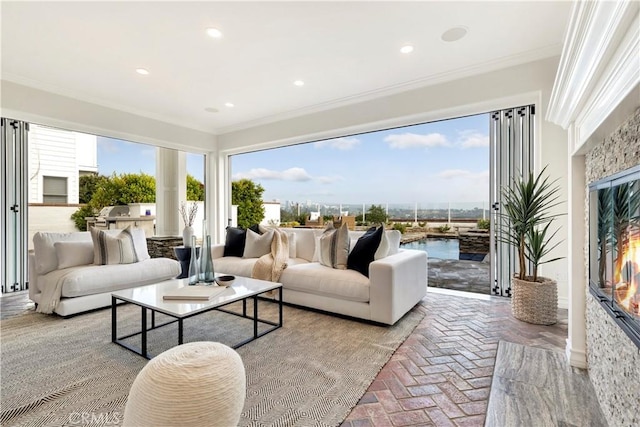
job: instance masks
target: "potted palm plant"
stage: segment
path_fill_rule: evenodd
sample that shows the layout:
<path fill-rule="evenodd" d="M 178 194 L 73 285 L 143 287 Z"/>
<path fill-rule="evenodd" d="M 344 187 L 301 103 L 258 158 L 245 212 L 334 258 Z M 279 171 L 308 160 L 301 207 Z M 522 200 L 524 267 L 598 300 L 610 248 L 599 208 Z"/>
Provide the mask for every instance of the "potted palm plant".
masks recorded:
<path fill-rule="evenodd" d="M 537 176 L 531 173 L 526 177 L 514 180 L 513 185 L 502 189 L 504 203 L 503 224 L 503 241 L 515 247 L 518 255 L 519 268 L 512 280 L 512 312 L 515 318 L 531 323 L 549 325 L 557 322 L 557 281 L 537 275 L 539 265 L 555 261 L 562 258 L 543 259 L 561 242 L 551 243 L 558 231 L 550 231 L 554 219 L 562 214 L 553 214 L 551 209 L 560 204 L 558 200 L 559 187 L 545 175 L 546 167 Z M 531 267 L 531 274 L 528 274 L 528 263 Z"/>

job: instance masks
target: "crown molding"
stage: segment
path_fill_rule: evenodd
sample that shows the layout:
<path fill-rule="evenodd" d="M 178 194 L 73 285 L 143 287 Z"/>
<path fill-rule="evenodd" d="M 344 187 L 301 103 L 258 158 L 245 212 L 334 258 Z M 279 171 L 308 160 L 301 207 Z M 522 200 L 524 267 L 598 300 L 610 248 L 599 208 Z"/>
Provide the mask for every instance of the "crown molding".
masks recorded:
<path fill-rule="evenodd" d="M 413 90 L 490 72 L 556 56 L 561 52 L 561 44 L 553 44 L 541 48 L 463 68 L 453 70 L 370 91 L 297 109 L 218 128 L 215 135 L 220 135 L 298 117 L 371 100 Z"/>
<path fill-rule="evenodd" d="M 191 123 L 163 115 L 152 113 L 146 110 L 135 108 L 89 95 L 83 92 L 46 83 L 11 73 L 5 73 L 2 73 L 2 80 L 12 83 L 30 88 L 84 102 L 150 119 L 214 135 L 215 129 L 201 126 L 195 123 Z"/>
<path fill-rule="evenodd" d="M 620 104 L 632 101 L 628 109 L 634 110 L 640 103 L 640 98 L 636 98 L 635 106 L 633 103 L 633 95 L 629 101 L 628 96 L 640 83 L 640 15 L 637 15 L 623 41 L 604 71 L 601 78 L 596 84 L 584 107 L 575 119 L 576 129 L 576 136 L 573 149 L 577 150 L 591 137 Z"/>
<path fill-rule="evenodd" d="M 602 114 L 612 110 L 625 97 L 624 88 L 632 88 L 637 84 L 640 68 L 638 64 L 638 13 L 640 4 L 632 0 L 622 0 L 617 2 L 599 1 L 578 1 L 574 3 L 558 71 L 556 77 L 546 118 L 566 129 L 585 111 Z M 589 127 L 593 127 L 596 117 L 592 117 Z M 580 135 L 583 142 L 589 135 Z M 614 84 L 615 79 L 623 80 Z M 597 103 L 599 107 L 591 104 Z"/>

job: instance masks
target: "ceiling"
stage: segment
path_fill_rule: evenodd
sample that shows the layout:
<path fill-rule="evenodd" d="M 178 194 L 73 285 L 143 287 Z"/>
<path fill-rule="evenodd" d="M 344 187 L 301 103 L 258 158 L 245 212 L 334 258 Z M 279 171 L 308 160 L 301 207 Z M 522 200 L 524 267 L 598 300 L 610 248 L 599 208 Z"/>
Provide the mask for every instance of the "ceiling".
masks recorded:
<path fill-rule="evenodd" d="M 457 78 L 560 54 L 572 2 L 496 2 L 492 1 L 456 2 L 318 2 L 2 2 L 2 79 L 207 132 L 220 133 Z M 468 35 L 455 42 L 442 41 L 441 36 L 448 28 L 465 26 Z M 212 26 L 223 32 L 222 38 L 211 38 L 205 31 Z M 401 54 L 401 46 L 414 45 L 413 53 Z M 137 67 L 149 70 L 148 76 L 136 73 Z M 294 86 L 293 81 L 304 80 L 304 86 Z"/>

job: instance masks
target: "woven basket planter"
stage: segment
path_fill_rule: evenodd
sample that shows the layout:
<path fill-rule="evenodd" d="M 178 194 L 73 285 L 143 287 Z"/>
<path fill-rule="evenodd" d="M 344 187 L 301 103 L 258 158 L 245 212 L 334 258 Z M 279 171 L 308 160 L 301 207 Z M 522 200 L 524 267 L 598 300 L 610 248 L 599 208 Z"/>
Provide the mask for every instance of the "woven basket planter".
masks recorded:
<path fill-rule="evenodd" d="M 543 325 L 551 325 L 557 323 L 557 283 L 549 278 L 539 277 L 537 278 L 543 282 L 535 282 L 519 279 L 514 277 L 512 280 L 512 313 L 515 318 L 529 323 Z"/>

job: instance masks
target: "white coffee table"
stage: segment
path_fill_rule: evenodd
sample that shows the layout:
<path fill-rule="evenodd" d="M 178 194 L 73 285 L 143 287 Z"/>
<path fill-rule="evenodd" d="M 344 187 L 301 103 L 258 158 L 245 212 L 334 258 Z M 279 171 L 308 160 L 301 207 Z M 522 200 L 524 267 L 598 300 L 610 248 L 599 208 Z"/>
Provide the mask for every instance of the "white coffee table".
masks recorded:
<path fill-rule="evenodd" d="M 282 326 L 282 284 L 249 278 L 236 276 L 236 280 L 223 292 L 206 301 L 186 300 L 164 300 L 163 296 L 169 291 L 182 287 L 188 286 L 188 279 L 174 279 L 154 284 L 118 291 L 112 293 L 112 342 L 130 350 L 148 359 L 154 357 L 147 352 L 147 332 L 154 329 L 173 323 L 178 322 L 178 345 L 183 344 L 183 320 L 212 310 L 216 310 L 253 320 L 253 336 L 238 343 L 232 347 L 237 348 L 262 336 Z M 117 307 L 121 301 L 127 302 L 141 307 L 141 331 L 117 337 Z M 278 291 L 277 301 L 279 308 L 279 317 L 277 322 L 259 318 L 258 311 L 258 295 L 274 290 Z M 224 306 L 242 300 L 242 314 L 226 310 Z M 160 324 L 155 324 L 155 312 L 162 313 L 174 319 Z M 141 335 L 141 344 L 139 348 L 122 341 L 136 335 Z M 246 303 L 249 298 L 253 299 L 253 314 L 248 316 Z M 269 329 L 258 332 L 259 323 L 271 325 Z M 150 328 L 147 321 L 147 312 L 151 312 L 151 323 Z"/>

